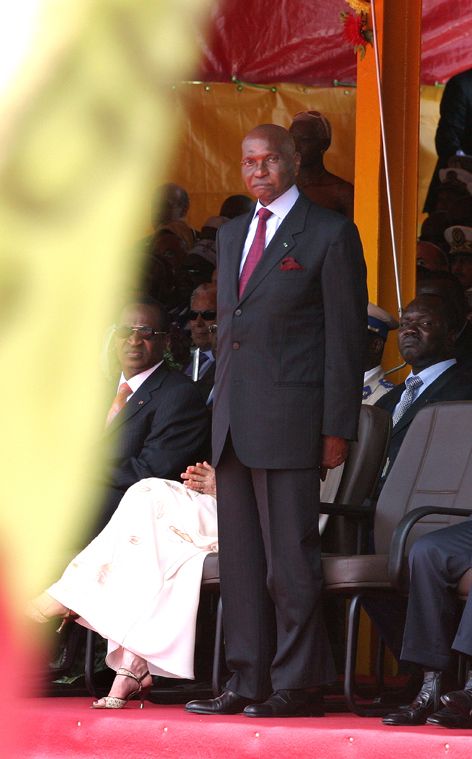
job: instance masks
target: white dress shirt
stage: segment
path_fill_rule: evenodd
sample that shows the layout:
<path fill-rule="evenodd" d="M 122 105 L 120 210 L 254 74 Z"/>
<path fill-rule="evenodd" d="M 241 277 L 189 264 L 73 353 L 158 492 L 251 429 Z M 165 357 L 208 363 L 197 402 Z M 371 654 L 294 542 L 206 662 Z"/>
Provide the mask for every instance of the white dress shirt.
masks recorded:
<path fill-rule="evenodd" d="M 299 196 L 299 192 L 296 185 L 292 185 L 288 190 L 264 208 L 266 208 L 273 213 L 266 222 L 266 232 L 265 247 L 267 247 L 282 222 L 288 214 L 296 202 Z M 258 224 L 259 218 L 257 214 L 260 208 L 265 207 L 259 201 L 256 205 L 253 218 L 249 227 L 248 232 L 244 246 L 240 266 L 240 275 L 255 235 Z"/>

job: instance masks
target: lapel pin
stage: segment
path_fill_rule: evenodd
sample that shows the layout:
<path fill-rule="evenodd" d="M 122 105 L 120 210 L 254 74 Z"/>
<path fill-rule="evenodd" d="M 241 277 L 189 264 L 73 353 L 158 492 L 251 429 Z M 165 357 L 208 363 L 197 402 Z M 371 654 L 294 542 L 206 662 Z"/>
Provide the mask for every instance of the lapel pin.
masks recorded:
<path fill-rule="evenodd" d="M 142 400 L 138 401 L 138 405 L 140 405 L 140 406 L 144 404 L 144 402 L 145 401 Z"/>
<path fill-rule="evenodd" d="M 288 243 L 286 241 L 285 243 L 284 241 L 283 245 L 286 249 L 288 247 Z"/>

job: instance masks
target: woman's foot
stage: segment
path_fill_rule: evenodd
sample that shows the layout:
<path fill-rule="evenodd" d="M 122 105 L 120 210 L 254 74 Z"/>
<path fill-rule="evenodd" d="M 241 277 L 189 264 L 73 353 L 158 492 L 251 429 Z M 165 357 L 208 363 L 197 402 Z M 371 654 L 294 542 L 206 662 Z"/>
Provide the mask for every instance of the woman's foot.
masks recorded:
<path fill-rule="evenodd" d="M 152 677 L 148 671 L 146 661 L 138 657 L 125 657 L 124 655 L 123 659 L 129 659 L 129 667 L 120 667 L 114 680 L 108 696 L 102 698 L 92 704 L 93 708 L 123 708 L 129 699 L 135 696 L 141 697 L 141 709 L 143 706 L 143 699 L 152 686 Z"/>

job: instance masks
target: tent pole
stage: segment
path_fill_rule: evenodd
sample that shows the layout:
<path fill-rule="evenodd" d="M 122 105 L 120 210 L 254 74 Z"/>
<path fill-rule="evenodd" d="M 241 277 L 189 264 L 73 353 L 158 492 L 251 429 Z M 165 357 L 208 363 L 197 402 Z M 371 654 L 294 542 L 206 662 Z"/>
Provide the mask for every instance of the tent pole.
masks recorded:
<path fill-rule="evenodd" d="M 393 212 L 389 166 L 384 114 L 382 85 L 378 44 L 378 38 L 377 23 L 375 7 L 375 0 L 371 0 L 371 11 L 373 34 L 373 41 L 379 108 L 381 133 L 382 139 L 382 151 L 384 166 L 387 201 L 390 233 L 392 249 L 398 314 L 401 318 L 402 312 L 402 299 L 397 250 Z"/>

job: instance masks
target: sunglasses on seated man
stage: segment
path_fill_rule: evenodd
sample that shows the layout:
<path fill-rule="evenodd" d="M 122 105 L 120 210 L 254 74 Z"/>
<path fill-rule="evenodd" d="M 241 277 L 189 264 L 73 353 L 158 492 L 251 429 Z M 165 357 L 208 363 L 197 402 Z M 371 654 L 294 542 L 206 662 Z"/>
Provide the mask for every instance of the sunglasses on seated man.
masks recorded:
<path fill-rule="evenodd" d="M 217 312 L 211 310 L 199 311 L 189 310 L 189 320 L 196 320 L 200 315 L 204 321 L 209 321 L 216 319 Z"/>
<path fill-rule="evenodd" d="M 140 326 L 142 325 L 135 326 L 122 325 L 115 327 L 115 336 L 121 339 L 126 339 L 130 337 L 132 333 L 136 333 L 137 336 L 144 340 L 151 340 L 158 335 L 165 335 L 168 333 L 161 331 L 159 331 L 149 326 Z"/>

